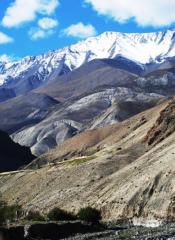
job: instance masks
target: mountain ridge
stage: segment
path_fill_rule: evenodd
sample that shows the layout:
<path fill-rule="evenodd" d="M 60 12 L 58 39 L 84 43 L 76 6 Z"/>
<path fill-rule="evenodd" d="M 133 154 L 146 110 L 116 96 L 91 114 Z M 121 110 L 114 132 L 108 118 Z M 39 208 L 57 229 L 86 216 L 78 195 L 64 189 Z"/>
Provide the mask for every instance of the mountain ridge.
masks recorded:
<path fill-rule="evenodd" d="M 51 109 L 45 105 L 47 114 L 45 118 L 35 124 L 32 123 L 34 119 L 25 115 L 29 119 L 31 120 L 31 125 L 29 124 L 21 128 L 16 129 L 16 121 L 21 114 L 21 108 L 16 107 L 16 98 L 0 104 L 1 111 L 7 113 L 9 119 L 14 119 L 13 126 L 16 130 L 11 133 L 14 141 L 31 147 L 32 151 L 35 155 L 39 155 L 61 143 L 66 139 L 71 137 L 81 131 L 83 131 L 88 128 L 94 128 L 98 126 L 102 126 L 124 120 L 143 110 L 155 105 L 158 100 L 166 97 L 166 92 L 163 90 L 161 94 L 155 92 L 160 90 L 159 85 L 162 81 L 160 76 L 160 81 L 157 79 L 155 83 L 156 87 L 155 91 L 145 90 L 140 81 L 137 75 L 121 69 L 115 64 L 116 60 L 111 60 L 110 62 L 102 60 L 93 60 L 70 73 L 59 77 L 54 80 L 47 85 L 43 86 L 43 88 L 39 88 L 34 91 L 35 94 L 45 94 L 53 98 L 58 100 L 59 103 L 55 105 Z M 16 110 L 16 114 L 12 115 L 13 111 L 6 111 L 9 106 L 9 102 L 11 107 Z M 9 127 L 1 124 L 5 121 L 0 117 L 1 121 L 0 126 L 9 131 Z M 26 96 L 22 96 L 19 101 L 26 102 Z M 154 81 L 150 81 L 149 86 L 154 86 Z M 24 117 L 21 121 L 25 121 Z M 172 88 L 172 87 L 167 87 L 167 89 Z"/>
<path fill-rule="evenodd" d="M 78 133 L 86 129 L 100 127 L 127 119 L 135 114 L 155 105 L 160 99 L 164 99 L 175 94 L 175 74 L 174 70 L 175 62 L 174 54 L 175 48 L 175 40 L 174 42 L 175 30 L 163 32 L 138 34 L 133 33 L 129 34 L 110 32 L 105 32 L 99 36 L 90 38 L 60 50 L 52 51 L 36 57 L 29 56 L 14 64 L 14 67 L 8 63 L 10 74 L 14 72 L 14 79 L 12 75 L 8 77 L 7 82 L 0 87 L 0 108 L 2 115 L 0 118 L 0 129 L 7 131 L 16 142 L 30 147 L 35 155 L 40 155 Z M 0 71 L 3 72 L 5 68 L 0 66 Z M 140 56 L 144 63 L 138 62 Z M 31 100 L 33 98 L 34 105 Z"/>
<path fill-rule="evenodd" d="M 29 56 L 25 57 L 19 61 L 12 63 L 8 62 L 1 63 L 0 70 L 0 85 L 5 88 L 12 89 L 16 95 L 23 94 L 44 84 L 58 76 L 69 72 L 94 59 L 102 59 L 106 58 L 110 59 L 114 59 L 119 56 L 121 56 L 134 62 L 139 65 L 146 65 L 152 63 L 162 63 L 166 58 L 175 56 L 175 30 L 168 30 L 164 32 L 146 33 L 129 33 L 109 32 L 105 32 L 96 37 L 92 37 L 69 46 L 36 56 Z"/>

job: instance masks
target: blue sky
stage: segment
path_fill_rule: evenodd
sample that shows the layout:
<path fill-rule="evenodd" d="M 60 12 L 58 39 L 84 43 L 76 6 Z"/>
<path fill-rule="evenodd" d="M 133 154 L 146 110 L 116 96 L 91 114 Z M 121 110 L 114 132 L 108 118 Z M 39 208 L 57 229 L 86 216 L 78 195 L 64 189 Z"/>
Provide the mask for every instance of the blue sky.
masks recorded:
<path fill-rule="evenodd" d="M 5 59 L 9 57 L 19 58 L 28 55 L 36 55 L 55 49 L 61 48 L 65 46 L 76 42 L 82 39 L 99 34 L 105 31 L 134 32 L 147 32 L 164 30 L 170 27 L 175 27 L 175 0 L 115 0 L 29 0 L 0 0 L 0 59 Z"/>

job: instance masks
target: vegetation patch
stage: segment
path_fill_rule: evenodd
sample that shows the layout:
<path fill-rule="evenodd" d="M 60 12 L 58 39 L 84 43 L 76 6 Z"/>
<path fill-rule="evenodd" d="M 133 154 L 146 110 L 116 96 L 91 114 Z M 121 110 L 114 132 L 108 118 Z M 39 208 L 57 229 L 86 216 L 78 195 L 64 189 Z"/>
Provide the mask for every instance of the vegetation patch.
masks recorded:
<path fill-rule="evenodd" d="M 45 220 L 44 216 L 39 213 L 41 212 L 35 211 L 30 211 L 25 218 L 25 220 L 31 221 L 35 221 L 40 222 L 41 221 L 45 221 Z"/>
<path fill-rule="evenodd" d="M 48 214 L 44 215 L 38 211 L 34 211 L 32 210 L 27 213 L 19 206 L 17 205 L 13 205 L 9 206 L 4 202 L 0 199 L 0 225 L 6 225 L 12 223 L 21 223 L 19 224 L 25 223 L 25 224 L 29 222 L 41 222 L 45 221 L 49 222 L 50 221 L 72 221 L 79 220 L 91 223 L 97 223 L 102 219 L 100 210 L 90 207 L 81 208 L 77 214 L 61 209 L 57 207 L 54 208 L 49 211 Z"/>
<path fill-rule="evenodd" d="M 0 225 L 2 225 L 8 222 L 10 223 L 11 222 L 17 221 L 22 215 L 22 208 L 20 206 L 16 205 L 12 205 L 8 206 L 4 201 L 0 200 Z"/>
<path fill-rule="evenodd" d="M 71 220 L 75 220 L 76 218 L 73 214 L 62 209 L 58 208 L 56 208 L 52 209 L 47 215 L 47 218 L 52 221 L 62 221 Z"/>
<path fill-rule="evenodd" d="M 93 154 L 93 156 L 89 156 L 81 157 L 69 160 L 67 160 L 61 163 L 64 165 L 71 166 L 82 164 L 84 163 L 92 160 L 96 158 L 95 157 Z"/>
<path fill-rule="evenodd" d="M 78 219 L 82 220 L 83 221 L 95 223 L 97 223 L 101 220 L 102 216 L 101 218 L 101 212 L 98 210 L 94 208 L 90 207 L 84 207 L 86 208 L 81 208 L 78 213 L 77 215 Z"/>

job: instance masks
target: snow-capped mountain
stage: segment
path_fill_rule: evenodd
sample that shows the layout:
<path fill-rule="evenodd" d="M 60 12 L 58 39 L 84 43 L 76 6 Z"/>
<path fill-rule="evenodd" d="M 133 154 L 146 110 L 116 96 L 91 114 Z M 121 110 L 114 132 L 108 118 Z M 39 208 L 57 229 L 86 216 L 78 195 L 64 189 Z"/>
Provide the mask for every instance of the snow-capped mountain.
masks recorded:
<path fill-rule="evenodd" d="M 11 63 L 10 62 L 0 63 L 0 87 L 13 89 L 15 94 L 23 93 L 35 88 L 46 82 L 54 77 L 73 70 L 79 67 L 83 64 L 94 59 L 104 59 L 102 58 L 115 59 L 118 55 L 136 62 L 139 64 L 147 64 L 151 62 L 157 62 L 155 63 L 163 62 L 166 58 L 175 56 L 175 30 L 167 30 L 166 32 L 146 33 L 141 34 L 139 33 L 128 33 L 106 32 L 96 37 L 92 37 L 60 50 L 52 51 L 42 55 L 26 57 L 19 61 Z"/>
<path fill-rule="evenodd" d="M 51 51 L 45 54 L 34 57 L 25 57 L 20 61 L 12 63 L 0 63 L 0 76 L 2 84 L 0 88 L 0 129 L 8 132 L 14 140 L 22 145 L 30 146 L 35 155 L 39 155 L 64 142 L 65 140 L 86 129 L 91 129 L 122 121 L 140 112 L 153 106 L 162 99 L 175 95 L 175 72 L 174 68 L 175 60 L 175 30 L 170 30 L 160 33 L 130 34 L 107 32 L 99 36 L 91 38 L 57 51 Z M 37 91 L 29 91 L 38 87 Z M 64 72 L 69 72 L 61 76 Z"/>

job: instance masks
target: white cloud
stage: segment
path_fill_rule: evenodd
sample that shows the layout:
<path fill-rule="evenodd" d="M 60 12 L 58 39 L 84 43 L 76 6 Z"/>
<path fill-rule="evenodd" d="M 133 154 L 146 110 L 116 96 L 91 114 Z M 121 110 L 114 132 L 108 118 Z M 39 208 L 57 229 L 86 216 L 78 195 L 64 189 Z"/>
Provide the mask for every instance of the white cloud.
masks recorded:
<path fill-rule="evenodd" d="M 153 27 L 166 26 L 171 25 L 175 20 L 175 0 L 133 0 L 84 0 L 84 2 L 92 5 L 93 9 L 97 11 L 100 14 L 108 16 L 121 23 L 123 23 L 133 18 L 137 23 L 138 25 L 145 26 L 155 26 Z"/>
<path fill-rule="evenodd" d="M 29 35 L 31 39 L 32 40 L 36 41 L 35 40 L 47 38 L 53 34 L 55 32 L 52 30 L 48 30 L 46 31 L 40 28 L 33 28 L 29 31 Z"/>
<path fill-rule="evenodd" d="M 96 29 L 91 25 L 90 24 L 86 25 L 81 22 L 80 23 L 74 24 L 63 30 L 62 33 L 64 35 L 75 37 L 82 38 L 82 39 L 85 38 L 96 35 L 97 33 Z"/>
<path fill-rule="evenodd" d="M 46 30 L 49 29 L 55 28 L 58 24 L 58 21 L 54 19 L 46 17 L 41 19 L 38 21 L 38 23 L 39 27 Z"/>
<path fill-rule="evenodd" d="M 27 22 L 33 21 L 36 18 L 37 14 L 47 15 L 51 15 L 55 10 L 59 3 L 59 0 L 27 0 L 29 1 L 23 0 L 15 0 L 7 9 L 5 15 L 2 20 L 2 25 L 6 27 L 17 27 Z"/>
<path fill-rule="evenodd" d="M 0 44 L 4 44 L 13 42 L 14 41 L 13 38 L 12 38 L 4 33 L 2 32 L 0 32 Z"/>
<path fill-rule="evenodd" d="M 54 19 L 46 17 L 43 18 L 38 21 L 38 27 L 33 28 L 32 27 L 28 33 L 31 39 L 32 40 L 36 41 L 35 40 L 47 38 L 53 34 L 54 34 L 54 33 L 53 29 L 58 25 L 58 21 Z"/>

